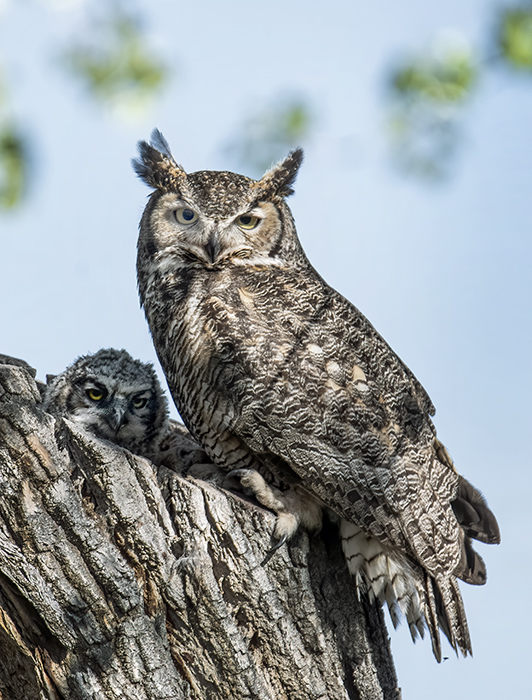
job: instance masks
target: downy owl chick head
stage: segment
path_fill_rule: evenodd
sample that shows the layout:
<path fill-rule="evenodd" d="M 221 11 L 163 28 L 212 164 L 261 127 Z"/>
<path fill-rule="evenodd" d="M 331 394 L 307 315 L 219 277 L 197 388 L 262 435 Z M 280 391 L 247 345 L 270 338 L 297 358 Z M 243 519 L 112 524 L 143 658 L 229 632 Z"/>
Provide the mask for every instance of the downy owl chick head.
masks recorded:
<path fill-rule="evenodd" d="M 133 161 L 134 169 L 142 180 L 155 190 L 143 215 L 139 243 L 139 256 L 152 257 L 159 254 L 159 264 L 166 255 L 171 255 L 173 267 L 201 267 L 214 270 L 230 265 L 261 264 L 282 266 L 292 260 L 300 259 L 302 254 L 290 211 L 283 199 L 293 193 L 292 187 L 303 158 L 303 150 L 296 149 L 257 181 L 231 172 L 201 171 L 187 174 L 172 156 L 166 140 L 158 130 L 153 130 L 151 143 L 139 142 L 140 157 Z"/>
<path fill-rule="evenodd" d="M 98 437 L 108 440 L 134 453 L 149 457 L 156 449 L 167 428 L 168 416 L 167 401 L 152 365 L 132 358 L 126 350 L 100 349 L 97 353 L 80 357 L 63 372 L 50 381 L 43 402 L 43 409 L 57 417 L 64 417 L 79 424 Z"/>

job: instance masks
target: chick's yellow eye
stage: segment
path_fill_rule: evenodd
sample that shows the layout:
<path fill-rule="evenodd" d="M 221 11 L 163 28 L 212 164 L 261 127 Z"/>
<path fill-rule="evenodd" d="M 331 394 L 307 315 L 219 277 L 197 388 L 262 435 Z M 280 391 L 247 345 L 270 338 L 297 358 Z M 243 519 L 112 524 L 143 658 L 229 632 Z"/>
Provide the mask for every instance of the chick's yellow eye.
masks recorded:
<path fill-rule="evenodd" d="M 137 399 L 133 399 L 132 404 L 134 408 L 138 409 L 142 408 L 146 405 L 147 401 L 147 398 L 135 398 Z"/>
<path fill-rule="evenodd" d="M 102 400 L 104 396 L 104 392 L 95 388 L 91 388 L 87 389 L 86 393 L 89 398 L 94 401 L 98 401 Z"/>
<path fill-rule="evenodd" d="M 258 224 L 260 220 L 258 217 L 248 214 L 239 216 L 236 220 L 236 225 L 242 229 L 249 230 L 254 229 Z"/>
<path fill-rule="evenodd" d="M 178 222 L 185 225 L 194 223 L 198 218 L 198 214 L 190 208 L 180 208 L 175 211 L 175 217 Z"/>

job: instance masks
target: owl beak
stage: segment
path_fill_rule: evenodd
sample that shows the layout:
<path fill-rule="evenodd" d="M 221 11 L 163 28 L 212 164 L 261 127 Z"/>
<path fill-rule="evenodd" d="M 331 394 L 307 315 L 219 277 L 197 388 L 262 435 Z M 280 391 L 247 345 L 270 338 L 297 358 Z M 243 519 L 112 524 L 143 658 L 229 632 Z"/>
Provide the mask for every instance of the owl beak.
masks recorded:
<path fill-rule="evenodd" d="M 115 407 L 106 415 L 105 419 L 111 429 L 116 433 L 117 433 L 124 424 L 126 420 L 126 413 L 127 407 L 119 405 Z"/>
<path fill-rule="evenodd" d="M 218 232 L 214 231 L 210 233 L 209 238 L 205 246 L 205 250 L 207 254 L 209 260 L 213 265 L 217 259 L 220 252 L 220 247 L 218 239 L 217 233 Z"/>

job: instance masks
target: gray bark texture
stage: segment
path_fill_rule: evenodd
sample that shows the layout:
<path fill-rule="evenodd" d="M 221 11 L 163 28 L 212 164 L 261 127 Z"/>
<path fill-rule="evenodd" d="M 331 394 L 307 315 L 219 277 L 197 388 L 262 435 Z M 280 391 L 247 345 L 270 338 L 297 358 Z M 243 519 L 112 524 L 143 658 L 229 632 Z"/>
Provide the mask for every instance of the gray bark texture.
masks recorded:
<path fill-rule="evenodd" d="M 310 537 L 303 531 L 261 565 L 272 543 L 273 514 L 241 496 L 151 462 L 98 439 L 67 421 L 56 421 L 39 407 L 40 395 L 33 370 L 22 361 L 0 356 L 0 699 L 5 700 L 239 699 L 275 700 L 398 700 L 400 696 L 381 609 L 358 600 L 345 563 L 334 524 L 327 525 L 320 535 Z"/>

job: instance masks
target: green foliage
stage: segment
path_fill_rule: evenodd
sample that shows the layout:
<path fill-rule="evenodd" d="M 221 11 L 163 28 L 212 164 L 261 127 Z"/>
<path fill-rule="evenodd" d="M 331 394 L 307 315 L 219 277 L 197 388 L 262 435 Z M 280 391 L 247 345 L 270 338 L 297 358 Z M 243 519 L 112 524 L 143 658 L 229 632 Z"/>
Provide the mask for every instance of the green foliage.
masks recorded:
<path fill-rule="evenodd" d="M 90 37 L 90 43 L 79 44 L 64 53 L 63 58 L 71 71 L 85 83 L 91 96 L 112 109 L 119 116 L 130 118 L 141 114 L 163 87 L 170 73 L 162 62 L 153 57 L 154 53 L 148 46 L 138 23 L 130 16 L 116 11 L 113 4 L 104 18 L 95 28 L 86 27 L 85 35 Z M 11 209 L 22 203 L 27 186 L 29 167 L 28 151 L 25 141 L 16 126 L 16 121 L 8 115 L 6 96 L 0 84 L 0 209 Z"/>
<path fill-rule="evenodd" d="M 0 209 L 12 209 L 21 202 L 26 188 L 28 165 L 27 151 L 24 141 L 11 124 L 3 124 L 0 128 Z"/>
<path fill-rule="evenodd" d="M 15 125 L 10 113 L 8 98 L 4 86 L 0 83 L 0 210 L 13 209 L 22 202 L 27 187 L 28 165 L 28 157 L 26 144 Z"/>
<path fill-rule="evenodd" d="M 427 52 L 401 65 L 392 72 L 388 82 L 389 114 L 388 122 L 394 162 L 404 171 L 427 179 L 441 179 L 448 174 L 460 140 L 460 131 L 458 127 L 458 116 L 461 108 L 472 95 L 478 79 L 478 63 L 464 38 L 460 34 L 447 32 L 437 37 Z"/>
<path fill-rule="evenodd" d="M 441 179 L 449 174 L 460 144 L 460 118 L 477 85 L 482 70 L 488 69 L 490 64 L 475 56 L 462 36 L 448 32 L 440 35 L 427 50 L 412 59 L 401 62 L 391 71 L 387 81 L 388 115 L 387 121 L 393 159 L 403 172 L 431 180 Z M 104 16 L 98 24 L 84 27 L 84 38 L 62 54 L 63 60 L 74 75 L 84 83 L 90 96 L 119 116 L 128 119 L 142 116 L 167 83 L 171 72 L 149 45 L 139 23 L 113 3 L 99 5 Z M 249 115 L 224 149 L 226 155 L 252 175 L 259 176 L 273 163 L 285 156 L 290 149 L 307 142 L 315 126 L 315 117 L 306 97 L 285 95 Z M 23 201 L 29 168 L 27 146 L 8 111 L 5 94 L 0 90 L 0 209 L 14 208 Z M 496 28 L 492 38 L 496 45 L 496 56 L 513 70 L 528 73 L 532 70 L 532 0 L 521 0 L 519 5 L 501 10 L 496 17 Z"/>
<path fill-rule="evenodd" d="M 400 97 L 404 99 L 423 100 L 442 104 L 458 103 L 467 98 L 471 92 L 476 79 L 476 68 L 472 61 L 470 54 L 462 51 L 453 51 L 443 55 L 435 56 L 431 55 L 423 56 L 411 63 L 400 68 L 392 75 L 391 82 L 393 91 Z"/>
<path fill-rule="evenodd" d="M 485 71 L 493 63 L 475 58 L 464 42 L 442 42 L 437 40 L 430 51 L 400 66 L 393 71 L 388 81 L 389 123 L 393 157 L 403 171 L 428 179 L 440 179 L 448 174 L 460 142 L 460 117 L 479 80 L 481 70 Z M 510 68 L 524 72 L 532 72 L 532 1 L 501 11 L 496 19 L 495 43 L 496 56 Z"/>
<path fill-rule="evenodd" d="M 224 150 L 227 155 L 241 166 L 249 170 L 252 175 L 259 176 L 274 163 L 284 157 L 290 149 L 303 144 L 310 136 L 314 123 L 314 118 L 308 100 L 301 97 L 285 97 L 276 99 L 272 103 L 248 118 L 238 130 L 237 134 L 229 143 Z"/>
<path fill-rule="evenodd" d="M 514 68 L 530 71 L 532 70 L 532 5 L 504 10 L 500 17 L 498 30 L 497 43 L 501 57 Z"/>
<path fill-rule="evenodd" d="M 93 97 L 114 108 L 124 115 L 134 116 L 135 112 L 142 112 L 162 88 L 168 77 L 168 69 L 159 61 L 152 56 L 153 52 L 146 46 L 144 38 L 137 23 L 130 17 L 120 14 L 112 16 L 101 25 L 93 37 L 96 43 L 70 49 L 65 55 L 66 63 L 77 76 L 82 79 Z"/>

